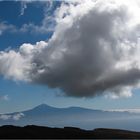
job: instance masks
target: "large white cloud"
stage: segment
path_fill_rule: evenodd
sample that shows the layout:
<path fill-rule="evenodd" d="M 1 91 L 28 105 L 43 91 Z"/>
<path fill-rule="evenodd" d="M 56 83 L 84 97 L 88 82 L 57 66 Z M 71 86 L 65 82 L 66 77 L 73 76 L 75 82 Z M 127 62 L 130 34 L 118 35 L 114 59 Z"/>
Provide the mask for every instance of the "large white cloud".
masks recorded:
<path fill-rule="evenodd" d="M 56 10 L 56 22 L 57 24 L 53 35 L 48 42 L 40 41 L 36 45 L 26 44 L 21 45 L 18 51 L 11 50 L 8 52 L 0 52 L 0 73 L 6 77 L 16 80 L 23 80 L 40 84 L 45 84 L 53 88 L 59 88 L 64 91 L 65 95 L 79 97 L 86 97 L 106 94 L 115 98 L 122 96 L 129 97 L 132 95 L 131 91 L 135 88 L 139 88 L 140 70 L 140 64 L 139 60 L 140 48 L 139 36 L 140 30 L 140 20 L 139 16 L 140 10 L 140 5 L 139 0 L 135 0 L 131 1 L 127 0 L 82 0 L 75 3 L 62 3 L 61 7 Z"/>

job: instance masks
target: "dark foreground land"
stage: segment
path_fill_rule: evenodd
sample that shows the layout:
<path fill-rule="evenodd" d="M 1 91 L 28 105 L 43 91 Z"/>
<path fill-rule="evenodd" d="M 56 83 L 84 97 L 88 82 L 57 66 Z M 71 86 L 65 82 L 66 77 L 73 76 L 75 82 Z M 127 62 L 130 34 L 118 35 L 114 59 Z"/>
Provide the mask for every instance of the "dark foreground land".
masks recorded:
<path fill-rule="evenodd" d="M 139 132 L 135 132 L 123 130 L 113 129 L 106 129 L 102 128 L 91 130 L 84 130 L 77 128 L 70 127 L 58 128 L 53 128 L 37 126 L 30 125 L 30 126 L 21 127 L 11 126 L 4 126 L 0 127 L 0 139 L 8 138 L 12 138 L 16 139 L 21 138 L 47 138 L 52 139 L 50 138 L 56 139 L 54 138 L 61 139 L 77 139 L 75 138 L 84 139 L 91 139 L 89 138 L 96 139 L 140 139 L 140 134 Z"/>

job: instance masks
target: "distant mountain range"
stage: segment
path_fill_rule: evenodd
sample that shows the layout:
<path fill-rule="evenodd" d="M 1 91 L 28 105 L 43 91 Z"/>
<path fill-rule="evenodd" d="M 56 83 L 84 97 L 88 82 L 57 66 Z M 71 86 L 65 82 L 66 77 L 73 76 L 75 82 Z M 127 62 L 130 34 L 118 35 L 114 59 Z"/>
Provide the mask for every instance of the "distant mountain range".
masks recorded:
<path fill-rule="evenodd" d="M 91 130 L 97 128 L 107 128 L 124 129 L 129 130 L 140 131 L 140 113 L 134 113 L 127 111 L 107 111 L 97 110 L 87 109 L 79 107 L 59 108 L 52 107 L 45 104 L 42 104 L 32 109 L 25 111 L 12 113 L 6 114 L 1 114 L 0 117 L 0 125 L 15 125 L 19 126 L 32 125 L 46 126 L 53 127 L 63 127 L 68 126 L 73 127 L 77 127 L 85 129 L 89 129 Z"/>

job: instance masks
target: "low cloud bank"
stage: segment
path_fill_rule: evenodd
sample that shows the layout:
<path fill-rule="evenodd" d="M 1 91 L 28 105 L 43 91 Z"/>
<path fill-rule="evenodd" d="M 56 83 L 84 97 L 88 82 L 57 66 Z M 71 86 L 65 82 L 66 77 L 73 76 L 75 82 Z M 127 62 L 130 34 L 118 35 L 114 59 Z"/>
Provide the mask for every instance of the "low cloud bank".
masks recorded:
<path fill-rule="evenodd" d="M 12 120 L 10 119 L 17 121 L 21 119 L 23 116 L 24 118 L 24 114 L 22 113 L 18 113 L 11 115 L 5 114 L 1 114 L 0 117 L 1 120 Z"/>

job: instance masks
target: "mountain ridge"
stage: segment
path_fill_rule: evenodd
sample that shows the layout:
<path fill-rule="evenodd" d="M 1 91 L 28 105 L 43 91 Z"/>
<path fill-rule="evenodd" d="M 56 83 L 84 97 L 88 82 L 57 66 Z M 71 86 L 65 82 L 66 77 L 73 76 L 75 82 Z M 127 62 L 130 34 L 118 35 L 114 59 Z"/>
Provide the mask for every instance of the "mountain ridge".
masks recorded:
<path fill-rule="evenodd" d="M 127 112 L 117 112 L 98 110 L 88 109 L 80 107 L 75 107 L 59 108 L 53 107 L 45 104 L 41 104 L 31 109 L 24 111 L 11 113 L 5 114 L 0 114 L 0 126 L 5 125 L 15 125 L 19 126 L 32 125 L 46 126 L 53 127 L 63 127 L 67 126 L 78 127 L 84 129 L 90 130 L 92 129 L 105 127 L 106 128 L 124 129 L 133 130 L 137 130 L 139 131 L 140 129 L 138 125 L 140 121 L 140 114 L 131 113 Z"/>

